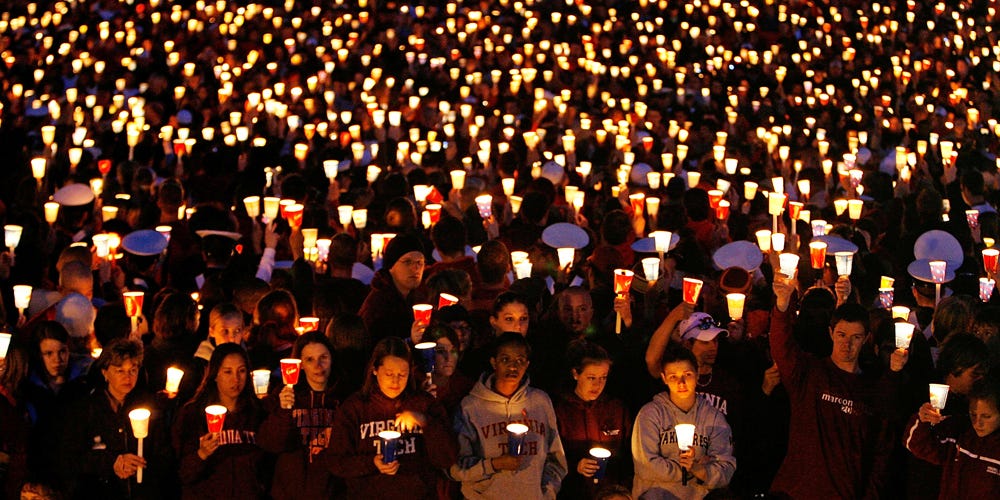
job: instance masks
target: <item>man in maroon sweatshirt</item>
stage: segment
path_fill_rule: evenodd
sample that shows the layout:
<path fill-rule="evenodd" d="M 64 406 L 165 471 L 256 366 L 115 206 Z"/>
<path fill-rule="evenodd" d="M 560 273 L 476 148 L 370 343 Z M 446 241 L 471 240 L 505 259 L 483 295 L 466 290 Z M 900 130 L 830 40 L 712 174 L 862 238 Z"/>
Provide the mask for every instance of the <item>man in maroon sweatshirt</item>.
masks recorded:
<path fill-rule="evenodd" d="M 858 360 L 862 346 L 869 338 L 867 310 L 856 304 L 846 304 L 833 311 L 829 332 L 833 341 L 833 351 L 830 356 L 822 358 L 804 353 L 791 337 L 791 325 L 795 309 L 791 305 L 795 282 L 776 277 L 774 287 L 777 298 L 772 320 L 770 339 L 772 354 L 790 398 L 791 408 L 788 452 L 772 485 L 772 493 L 781 498 L 834 498 L 857 499 L 878 497 L 892 440 L 883 409 L 891 397 L 898 373 L 906 363 L 907 353 L 903 350 L 893 351 L 889 372 L 885 374 L 862 372 Z"/>

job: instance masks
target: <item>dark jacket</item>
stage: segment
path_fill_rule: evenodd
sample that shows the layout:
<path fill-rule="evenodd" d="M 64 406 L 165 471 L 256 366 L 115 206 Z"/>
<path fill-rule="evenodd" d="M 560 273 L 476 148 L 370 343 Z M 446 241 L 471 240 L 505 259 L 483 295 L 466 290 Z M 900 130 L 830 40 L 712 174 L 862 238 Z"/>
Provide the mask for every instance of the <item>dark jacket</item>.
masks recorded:
<path fill-rule="evenodd" d="M 370 396 L 358 392 L 343 403 L 334 418 L 331 442 L 326 458 L 332 473 L 347 480 L 348 498 L 383 499 L 419 499 L 434 498 L 441 474 L 438 470 L 446 469 L 455 463 L 457 454 L 454 437 L 449 432 L 444 409 L 428 394 L 421 392 L 405 394 L 391 400 L 376 388 Z M 394 430 L 396 416 L 403 411 L 412 411 L 424 414 L 427 420 L 426 427 L 403 433 L 397 446 L 397 459 L 401 466 L 395 475 L 380 474 L 374 463 L 374 456 L 382 451 L 378 433 L 383 430 Z"/>
<path fill-rule="evenodd" d="M 295 403 L 292 409 L 280 408 L 279 391 L 274 391 L 263 402 L 268 414 L 258 433 L 258 444 L 263 450 L 277 455 L 271 495 L 275 500 L 305 498 L 333 498 L 344 489 L 342 482 L 330 474 L 328 470 L 315 455 L 327 448 L 329 435 L 326 431 L 332 427 L 334 413 L 339 401 L 332 390 L 314 392 L 304 380 L 295 387 Z"/>
<path fill-rule="evenodd" d="M 104 387 L 98 387 L 70 403 L 65 414 L 65 423 L 61 437 L 59 459 L 64 484 L 71 498 L 123 499 L 128 498 L 176 498 L 178 491 L 171 472 L 177 470 L 169 439 L 169 426 L 160 402 L 153 396 L 139 389 L 133 389 L 117 412 L 112 408 L 110 397 Z M 143 470 L 143 482 L 139 484 L 135 475 L 125 480 L 119 478 L 114 471 L 114 464 L 120 454 L 137 454 L 138 441 L 134 436 L 128 413 L 137 408 L 149 409 L 151 413 L 147 437 L 143 439 L 143 456 L 149 466 Z"/>
<path fill-rule="evenodd" d="M 412 309 L 412 297 L 404 297 L 396 287 L 390 274 L 383 269 L 377 272 L 371 281 L 371 290 L 365 300 L 359 312 L 371 338 L 373 344 L 383 338 L 390 336 L 405 338 L 409 337 L 411 327 L 414 320 Z"/>
<path fill-rule="evenodd" d="M 260 465 L 265 453 L 256 443 L 256 432 L 264 418 L 264 412 L 255 400 L 243 404 L 239 411 L 226 413 L 219 448 L 205 461 L 198 456 L 200 437 L 208 433 L 204 409 L 206 405 L 193 402 L 189 403 L 182 409 L 173 429 L 173 444 L 180 460 L 179 469 L 183 498 L 187 499 L 204 498 L 237 498 L 246 499 L 263 498 L 265 494 L 260 474 Z"/>
<path fill-rule="evenodd" d="M 559 498 L 576 499 L 593 498 L 600 487 L 609 484 L 631 485 L 632 463 L 630 447 L 632 422 L 624 405 L 618 400 L 609 398 L 603 394 L 595 401 L 584 401 L 576 393 L 564 393 L 555 404 L 555 409 L 560 435 L 566 455 L 569 471 L 559 492 Z M 589 457 L 589 450 L 594 447 L 601 447 L 609 450 L 612 454 L 607 466 L 605 479 L 595 484 L 593 479 L 582 476 L 577 470 L 577 465 L 581 459 Z"/>

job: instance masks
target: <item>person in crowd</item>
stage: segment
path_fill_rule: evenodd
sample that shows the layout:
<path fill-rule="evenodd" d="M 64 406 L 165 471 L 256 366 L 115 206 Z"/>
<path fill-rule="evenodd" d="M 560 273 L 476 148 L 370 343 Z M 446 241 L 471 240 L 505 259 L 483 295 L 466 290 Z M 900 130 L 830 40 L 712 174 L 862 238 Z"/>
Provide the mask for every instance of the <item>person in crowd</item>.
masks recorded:
<path fill-rule="evenodd" d="M 330 342 L 334 359 L 333 365 L 334 379 L 338 381 L 337 388 L 337 394 L 341 400 L 361 389 L 365 379 L 364 369 L 371 352 L 372 344 L 361 317 L 355 314 L 345 313 L 336 317 L 327 325 L 326 335 Z"/>
<path fill-rule="evenodd" d="M 100 371 L 104 383 L 68 405 L 60 440 L 59 472 L 64 478 L 65 490 L 71 498 L 175 498 L 178 493 L 175 478 L 176 465 L 170 443 L 168 422 L 159 400 L 137 385 L 143 361 L 143 346 L 138 340 L 116 339 L 104 348 L 94 367 Z M 140 452 L 131 419 L 135 410 L 148 410 L 147 433 Z"/>
<path fill-rule="evenodd" d="M 243 313 L 233 303 L 222 303 L 213 307 L 209 315 L 208 337 L 199 344 L 194 354 L 195 362 L 202 364 L 201 374 L 207 365 L 216 346 L 226 343 L 235 343 L 245 346 L 250 333 L 244 323 Z"/>
<path fill-rule="evenodd" d="M 633 495 L 639 498 L 704 498 L 710 491 L 727 487 L 737 467 L 730 428 L 724 416 L 704 398 L 699 398 L 696 393 L 697 377 L 697 360 L 692 352 L 673 342 L 667 346 L 662 357 L 661 379 L 668 389 L 658 394 L 638 412 L 634 425 L 631 446 L 635 469 Z M 680 449 L 677 424 L 694 425 L 693 442 L 685 449 Z"/>
<path fill-rule="evenodd" d="M 268 415 L 257 434 L 258 445 L 264 450 L 277 456 L 271 488 L 271 497 L 277 499 L 312 498 L 333 498 L 343 493 L 343 484 L 331 475 L 325 463 L 317 457 L 328 448 L 335 410 L 340 402 L 334 390 L 338 381 L 332 377 L 333 350 L 325 335 L 318 332 L 308 332 L 298 338 L 292 353 L 292 358 L 301 360 L 299 381 L 295 386 L 287 385 L 277 392 L 269 395 L 264 402 Z"/>
<path fill-rule="evenodd" d="M 179 401 L 188 401 L 197 388 L 204 369 L 191 358 L 197 344 L 196 335 L 199 313 L 197 304 L 189 295 L 177 292 L 167 294 L 156 308 L 152 325 L 152 335 L 146 345 L 144 360 L 144 371 L 147 387 L 153 391 L 164 390 L 168 367 L 175 367 L 183 370 L 186 375 L 181 381 L 178 393 Z"/>
<path fill-rule="evenodd" d="M 571 341 L 566 352 L 571 367 L 570 374 L 575 383 L 574 390 L 562 394 L 555 404 L 555 409 L 559 430 L 570 469 L 559 493 L 560 498 L 592 498 L 609 484 L 631 484 L 632 463 L 630 450 L 632 421 L 621 401 L 608 397 L 604 390 L 612 367 L 610 356 L 602 347 L 584 339 Z M 611 454 L 601 480 L 596 477 L 599 467 L 598 461 L 591 455 L 590 450 L 596 447 L 608 450 Z"/>
<path fill-rule="evenodd" d="M 859 363 L 860 351 L 869 336 L 867 310 L 858 304 L 845 304 L 835 310 L 830 320 L 829 333 L 835 347 L 826 359 L 808 355 L 801 351 L 790 335 L 790 314 L 794 288 L 791 280 L 777 278 L 774 284 L 776 299 L 770 334 L 771 351 L 791 400 L 791 415 L 788 452 L 771 488 L 776 494 L 795 496 L 806 495 L 856 497 L 877 494 L 881 489 L 891 445 L 887 441 L 891 436 L 887 428 L 888 409 L 880 406 L 898 391 L 892 373 L 898 373 L 906 363 L 906 350 L 893 350 L 889 374 L 883 378 L 879 373 L 863 373 Z"/>
<path fill-rule="evenodd" d="M 0 493 L 6 498 L 19 498 L 22 485 L 28 478 L 27 460 L 29 428 L 22 392 L 23 382 L 28 376 L 29 370 L 28 356 L 24 347 L 15 343 L 8 346 L 4 358 L 0 358 L 0 412 L 0 455 Z"/>
<path fill-rule="evenodd" d="M 456 416 L 455 425 L 459 445 L 458 462 L 450 470 L 451 477 L 462 483 L 462 495 L 467 498 L 477 499 L 511 497 L 542 499 L 555 497 L 567 472 L 567 461 L 558 432 L 555 411 L 549 398 L 545 393 L 530 386 L 527 376 L 531 348 L 524 336 L 516 332 L 506 332 L 496 338 L 490 364 L 493 370 L 481 376 L 469 395 L 462 401 L 460 413 Z M 522 450 L 515 453 L 510 450 L 510 424 L 520 424 L 527 427 Z"/>
<path fill-rule="evenodd" d="M 911 419 L 904 435 L 905 446 L 915 457 L 943 467 L 939 499 L 964 498 L 987 498 L 993 496 L 1000 488 L 1000 478 L 996 473 L 996 464 L 1000 457 L 1000 434 L 996 433 L 1000 425 L 1000 387 L 995 380 L 979 380 L 968 394 L 969 409 L 967 414 L 946 416 L 928 402 L 923 404 Z"/>
<path fill-rule="evenodd" d="M 527 337 L 531 319 L 530 310 L 526 299 L 515 292 L 506 292 L 499 295 L 495 301 L 489 319 L 489 323 L 492 330 L 491 340 L 496 338 L 506 332 L 515 332 Z M 489 359 L 494 347 L 492 341 L 485 341 L 484 344 L 473 348 L 463 355 L 460 368 L 470 378 L 477 379 L 482 373 L 490 368 Z"/>
<path fill-rule="evenodd" d="M 344 401 L 334 417 L 330 440 L 325 459 L 331 472 L 345 481 L 348 498 L 435 498 L 440 484 L 446 478 L 438 471 L 449 468 L 455 461 L 455 449 L 447 426 L 445 410 L 432 396 L 415 388 L 411 378 L 411 352 L 405 342 L 397 337 L 386 337 L 376 344 L 367 368 L 365 383 L 361 390 Z M 396 431 L 394 460 L 385 461 L 383 431 Z"/>
<path fill-rule="evenodd" d="M 255 367 L 277 368 L 279 359 L 286 358 L 290 355 L 297 333 L 295 329 L 299 317 L 297 305 L 293 295 L 286 290 L 278 289 L 269 292 L 260 298 L 255 307 L 254 320 L 254 328 L 251 333 L 251 344 L 250 355 Z"/>
<path fill-rule="evenodd" d="M 458 335 L 455 330 L 445 324 L 433 324 L 425 330 L 424 340 L 428 342 L 435 342 L 434 370 L 432 374 L 431 383 L 435 389 L 433 395 L 445 408 L 449 417 L 453 417 L 459 409 L 459 405 L 475 384 L 475 381 L 457 370 L 458 364 L 461 357 L 460 342 Z"/>
<path fill-rule="evenodd" d="M 28 459 L 28 463 L 32 474 L 42 477 L 55 468 L 56 464 L 60 426 L 63 420 L 62 410 L 67 403 L 86 391 L 85 383 L 86 365 L 71 361 L 68 344 L 70 340 L 67 331 L 59 322 L 45 321 L 36 325 L 31 335 L 30 350 L 29 376 L 23 383 L 23 403 L 31 424 Z"/>
<path fill-rule="evenodd" d="M 208 498 L 265 498 L 263 461 L 265 452 L 257 445 L 257 431 L 265 416 L 262 406 L 254 394 L 250 377 L 250 363 L 247 353 L 240 345 L 230 343 L 217 346 L 213 353 L 200 386 L 192 399 L 182 409 L 173 427 L 172 442 L 179 460 L 179 475 L 182 495 L 185 499 Z M 220 432 L 209 432 L 205 408 L 215 405 L 226 409 Z"/>
<path fill-rule="evenodd" d="M 424 249 L 419 239 L 410 235 L 398 235 L 388 242 L 384 250 L 381 268 L 372 280 L 371 289 L 359 312 L 372 339 L 376 341 L 388 336 L 408 337 L 418 342 L 422 327 L 414 320 L 411 307 L 415 303 L 415 295 L 422 281 L 425 264 Z"/>

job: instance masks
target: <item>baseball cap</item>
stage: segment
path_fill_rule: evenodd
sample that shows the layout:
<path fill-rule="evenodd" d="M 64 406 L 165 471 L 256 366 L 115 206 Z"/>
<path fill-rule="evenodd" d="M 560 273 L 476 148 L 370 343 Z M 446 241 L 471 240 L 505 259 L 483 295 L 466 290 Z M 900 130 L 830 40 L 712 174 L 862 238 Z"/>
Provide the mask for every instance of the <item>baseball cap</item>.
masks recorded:
<path fill-rule="evenodd" d="M 704 341 L 709 341 L 716 338 L 720 334 L 724 334 L 729 335 L 727 331 L 719 326 L 709 314 L 701 312 L 696 312 L 681 322 L 679 328 L 682 340 L 687 340 L 692 339 Z"/>

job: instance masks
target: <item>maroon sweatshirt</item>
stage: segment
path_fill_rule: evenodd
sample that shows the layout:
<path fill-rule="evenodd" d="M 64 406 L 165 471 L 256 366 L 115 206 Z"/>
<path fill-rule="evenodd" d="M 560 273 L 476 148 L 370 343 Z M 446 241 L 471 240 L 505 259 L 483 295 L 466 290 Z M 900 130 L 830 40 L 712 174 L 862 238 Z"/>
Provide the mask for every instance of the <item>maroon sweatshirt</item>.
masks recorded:
<path fill-rule="evenodd" d="M 263 402 L 268 414 L 257 434 L 258 445 L 266 451 L 277 455 L 270 496 L 276 500 L 304 498 L 334 498 L 337 493 L 342 493 L 343 485 L 329 473 L 328 466 L 316 455 L 328 447 L 328 434 L 327 430 L 331 428 L 334 414 L 339 402 L 331 390 L 314 392 L 304 380 L 295 387 L 295 403 L 292 409 L 280 408 L 279 391 L 272 392 Z"/>
<path fill-rule="evenodd" d="M 1000 432 L 994 432 L 984 437 L 979 437 L 971 426 L 968 417 L 964 415 L 949 417 L 935 426 L 921 422 L 915 414 L 910 420 L 904 435 L 904 443 L 907 449 L 917 457 L 933 464 L 943 466 L 939 499 L 978 499 L 997 498 L 1000 494 Z"/>
<path fill-rule="evenodd" d="M 857 499 L 878 497 L 887 459 L 892 448 L 886 420 L 878 409 L 878 402 L 891 387 L 878 377 L 844 372 L 828 358 L 818 358 L 801 351 L 791 337 L 791 316 L 790 312 L 774 311 L 770 339 L 772 354 L 790 398 L 791 410 L 788 451 L 771 488 L 774 493 L 792 498 L 834 498 Z"/>
<path fill-rule="evenodd" d="M 559 493 L 559 498 L 594 498 L 599 489 L 610 483 L 614 484 L 631 485 L 632 476 L 631 435 L 632 422 L 624 405 L 618 399 L 610 399 L 603 394 L 595 401 L 584 401 L 576 393 L 570 392 L 562 395 L 555 406 L 559 435 L 565 450 L 569 471 L 561 486 Z M 589 457 L 589 449 L 599 446 L 609 450 L 613 453 L 607 465 L 605 480 L 595 484 L 593 479 L 582 476 L 577 470 L 577 465 L 582 458 Z"/>
<path fill-rule="evenodd" d="M 348 398 L 339 408 L 334 418 L 330 444 L 324 458 L 332 474 L 347 480 L 347 498 L 384 499 L 435 499 L 439 472 L 455 463 L 457 454 L 455 440 L 448 429 L 444 408 L 429 395 L 422 392 L 404 394 L 394 399 L 387 398 L 377 387 L 369 396 L 359 392 Z M 397 445 L 397 459 L 401 466 L 395 475 L 380 474 L 374 463 L 374 457 L 381 452 L 381 441 L 377 434 L 384 430 L 396 430 L 394 422 L 397 415 L 405 411 L 419 412 L 427 418 L 426 426 L 403 433 Z"/>
<path fill-rule="evenodd" d="M 256 445 L 256 430 L 265 416 L 256 401 L 244 403 L 238 411 L 226 413 L 223 430 L 220 434 L 221 444 L 207 460 L 202 460 L 197 454 L 200 444 L 199 438 L 208 432 L 203 404 L 189 403 L 182 410 L 174 426 L 174 445 L 180 456 L 180 468 L 179 473 L 182 485 L 182 498 L 187 499 L 214 498 L 237 498 L 246 499 L 263 498 L 265 493 L 259 477 L 259 466 L 265 452 Z"/>

